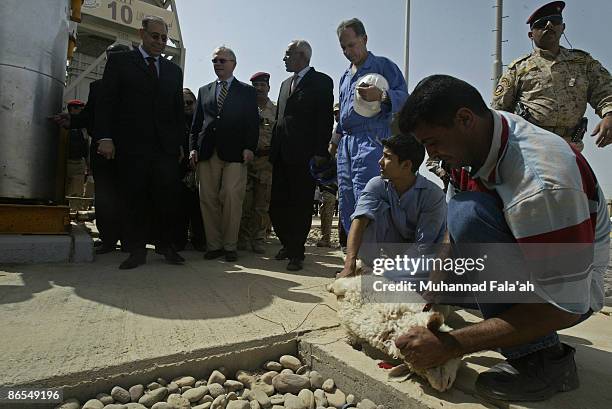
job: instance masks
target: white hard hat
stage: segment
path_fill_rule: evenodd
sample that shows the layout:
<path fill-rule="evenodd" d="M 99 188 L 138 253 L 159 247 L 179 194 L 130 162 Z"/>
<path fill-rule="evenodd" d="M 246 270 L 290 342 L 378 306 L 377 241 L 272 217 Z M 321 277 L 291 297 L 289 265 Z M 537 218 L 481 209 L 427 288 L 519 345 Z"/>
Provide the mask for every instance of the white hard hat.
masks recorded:
<path fill-rule="evenodd" d="M 368 73 L 357 80 L 355 89 L 354 104 L 353 109 L 360 115 L 366 117 L 372 117 L 378 114 L 381 110 L 381 102 L 377 101 L 369 102 L 364 100 L 360 95 L 357 89 L 361 84 L 369 84 L 375 86 L 383 91 L 387 91 L 389 87 L 387 80 L 382 75 L 375 73 Z"/>

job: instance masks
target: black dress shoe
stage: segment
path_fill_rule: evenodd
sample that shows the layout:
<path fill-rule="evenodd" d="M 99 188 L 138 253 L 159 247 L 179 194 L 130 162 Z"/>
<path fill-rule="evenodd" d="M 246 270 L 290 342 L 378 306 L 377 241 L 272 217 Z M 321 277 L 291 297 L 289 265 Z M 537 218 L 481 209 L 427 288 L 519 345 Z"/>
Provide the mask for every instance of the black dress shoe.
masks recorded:
<path fill-rule="evenodd" d="M 167 263 L 172 264 L 179 265 L 184 263 L 185 259 L 181 256 L 171 247 L 167 248 L 169 249 L 166 249 L 163 255 Z"/>
<path fill-rule="evenodd" d="M 132 269 L 137 267 L 146 263 L 146 254 L 136 254 L 132 253 L 129 257 L 120 264 L 119 269 Z"/>
<path fill-rule="evenodd" d="M 204 259 L 209 260 L 215 259 L 221 257 L 225 255 L 225 250 L 223 249 L 219 249 L 217 250 L 213 250 L 207 251 L 204 255 Z"/>
<path fill-rule="evenodd" d="M 237 261 L 238 258 L 237 253 L 236 251 L 225 251 L 225 260 L 229 262 L 232 262 Z"/>
<path fill-rule="evenodd" d="M 295 258 L 291 258 L 289 262 L 286 267 L 288 271 L 298 271 L 303 269 L 303 260 Z"/>
<path fill-rule="evenodd" d="M 109 253 L 115 251 L 115 246 L 113 246 L 101 245 L 95 249 L 95 253 L 98 254 L 104 254 Z"/>
<path fill-rule="evenodd" d="M 275 259 L 278 260 L 284 260 L 288 258 L 287 251 L 287 249 L 283 247 L 284 248 L 281 248 L 275 256 Z"/>

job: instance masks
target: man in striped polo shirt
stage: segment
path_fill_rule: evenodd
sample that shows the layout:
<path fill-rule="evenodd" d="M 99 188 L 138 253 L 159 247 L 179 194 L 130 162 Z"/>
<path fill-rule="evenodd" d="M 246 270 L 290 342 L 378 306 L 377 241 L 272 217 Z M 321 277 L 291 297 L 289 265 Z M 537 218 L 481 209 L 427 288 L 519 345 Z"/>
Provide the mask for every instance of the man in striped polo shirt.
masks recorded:
<path fill-rule="evenodd" d="M 487 398 L 514 401 L 544 400 L 559 392 L 578 388 L 578 381 L 573 348 L 560 342 L 556 331 L 575 325 L 603 307 L 603 275 L 609 259 L 610 228 L 605 200 L 594 173 L 582 155 L 555 135 L 528 122 L 516 115 L 489 109 L 476 89 L 463 81 L 446 75 L 433 75 L 421 81 L 410 96 L 400 114 L 399 125 L 403 133 L 412 133 L 426 148 L 429 156 L 444 161 L 453 168 L 448 207 L 448 232 L 453 243 L 515 243 L 526 267 L 536 271 L 535 279 L 539 301 L 532 303 L 478 304 L 484 318 L 482 322 L 444 334 L 435 334 L 425 328 L 413 328 L 398 339 L 397 344 L 414 366 L 425 368 L 434 367 L 451 358 L 486 349 L 499 349 L 507 360 L 478 376 L 475 390 Z M 568 261 L 560 268 L 551 268 L 559 259 Z M 538 253 L 533 248 L 540 249 L 543 244 L 546 251 Z M 560 250 L 570 248 L 569 255 Z"/>

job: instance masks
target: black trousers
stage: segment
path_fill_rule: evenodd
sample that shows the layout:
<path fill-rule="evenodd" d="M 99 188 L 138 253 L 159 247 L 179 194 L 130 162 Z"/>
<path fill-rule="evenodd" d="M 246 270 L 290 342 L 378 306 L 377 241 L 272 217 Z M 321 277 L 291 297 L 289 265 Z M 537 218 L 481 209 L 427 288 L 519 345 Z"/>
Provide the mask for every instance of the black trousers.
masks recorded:
<path fill-rule="evenodd" d="M 272 224 L 276 233 L 287 252 L 288 258 L 304 259 L 305 243 L 312 225 L 313 200 L 316 184 L 310 173 L 308 163 L 299 165 L 287 164 L 279 160 L 273 164 L 273 172 L 270 207 L 269 211 Z"/>
<path fill-rule="evenodd" d="M 179 207 L 177 221 L 174 231 L 173 241 L 175 246 L 180 250 L 184 248 L 189 240 L 195 245 L 204 245 L 205 239 L 203 223 L 200 206 L 200 202 L 198 190 L 192 190 L 183 183 L 179 181 Z"/>
<path fill-rule="evenodd" d="M 122 239 L 121 202 L 118 185 L 116 160 L 108 160 L 104 158 L 96 152 L 97 145 L 94 142 L 90 151 L 90 158 L 91 168 L 94 179 L 94 191 L 95 203 L 96 223 L 101 241 L 106 245 L 113 246 Z"/>
<path fill-rule="evenodd" d="M 163 249 L 171 245 L 173 233 L 176 223 L 178 207 L 178 177 L 179 173 L 178 160 L 177 156 L 159 153 L 144 155 L 117 155 L 118 175 L 121 195 L 124 203 L 122 215 L 122 220 L 125 228 L 124 241 L 131 253 L 144 253 L 151 231 L 155 231 L 159 236 L 157 245 Z"/>

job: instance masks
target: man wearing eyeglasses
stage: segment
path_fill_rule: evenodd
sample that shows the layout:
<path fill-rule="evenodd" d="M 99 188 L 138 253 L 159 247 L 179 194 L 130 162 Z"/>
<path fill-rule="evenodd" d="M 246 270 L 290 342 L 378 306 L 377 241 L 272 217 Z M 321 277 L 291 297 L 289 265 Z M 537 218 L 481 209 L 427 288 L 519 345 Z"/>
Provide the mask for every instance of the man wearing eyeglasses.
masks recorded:
<path fill-rule="evenodd" d="M 217 79 L 199 89 L 196 111 L 190 135 L 190 163 L 197 171 L 199 178 L 200 205 L 203 219 L 207 244 L 205 259 L 215 259 L 223 256 L 227 262 L 237 261 L 237 245 L 244 198 L 247 180 L 247 169 L 246 164 L 252 160 L 257 149 L 259 136 L 259 118 L 256 91 L 252 86 L 239 81 L 232 75 L 237 64 L 235 52 L 227 47 L 222 46 L 213 51 L 212 63 Z"/>
<path fill-rule="evenodd" d="M 565 30 L 562 14 L 565 5 L 564 1 L 555 1 L 538 8 L 526 21 L 530 26 L 529 37 L 535 45 L 533 52 L 516 60 L 509 65 L 508 70 L 500 79 L 494 92 L 492 108 L 517 113 L 530 122 L 560 136 L 581 152 L 584 146 L 582 140 L 588 124 L 584 115 L 588 102 L 602 119 L 593 130 L 590 136 L 596 136 L 595 145 L 601 148 L 612 143 L 612 78 L 609 72 L 596 60 L 586 52 L 575 49 L 566 49 L 560 45 L 560 39 Z"/>
<path fill-rule="evenodd" d="M 97 144 L 97 153 L 107 159 L 116 161 L 119 190 L 124 202 L 123 213 L 125 232 L 122 244 L 130 251 L 130 256 L 120 264 L 119 269 L 131 269 L 146 263 L 147 232 L 152 227 L 160 234 L 156 251 L 164 255 L 166 262 L 180 265 L 184 260 L 172 246 L 171 239 L 177 213 L 175 206 L 178 187 L 180 149 L 184 136 L 183 87 L 183 74 L 181 68 L 161 56 L 165 48 L 168 35 L 168 26 L 161 17 L 148 16 L 143 19 L 140 31 L 141 45 L 130 52 L 111 54 L 106 64 L 96 108 L 94 140 Z M 152 226 L 148 216 L 153 207 L 157 226 Z"/>

